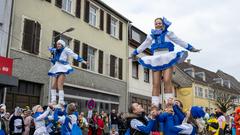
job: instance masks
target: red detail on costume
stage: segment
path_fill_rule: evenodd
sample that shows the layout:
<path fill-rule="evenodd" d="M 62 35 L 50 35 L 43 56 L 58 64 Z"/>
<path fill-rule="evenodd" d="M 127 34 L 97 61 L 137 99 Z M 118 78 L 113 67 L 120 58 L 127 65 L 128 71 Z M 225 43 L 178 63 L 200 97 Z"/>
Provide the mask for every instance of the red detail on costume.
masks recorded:
<path fill-rule="evenodd" d="M 236 126 L 236 135 L 240 135 L 240 107 L 238 107 L 235 111 L 236 113 L 234 118 L 234 122 Z"/>

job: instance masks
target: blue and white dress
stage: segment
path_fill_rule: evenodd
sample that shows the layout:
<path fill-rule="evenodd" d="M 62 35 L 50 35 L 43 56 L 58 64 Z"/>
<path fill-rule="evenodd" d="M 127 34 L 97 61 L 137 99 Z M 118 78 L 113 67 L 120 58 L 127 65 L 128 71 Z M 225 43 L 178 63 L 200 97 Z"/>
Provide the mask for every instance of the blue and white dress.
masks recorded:
<path fill-rule="evenodd" d="M 73 68 L 70 65 L 68 61 L 69 56 L 73 57 L 75 59 L 79 62 L 81 62 L 83 61 L 82 57 L 81 57 L 75 53 L 69 48 L 67 47 L 66 47 L 59 49 L 53 48 L 49 48 L 49 51 L 53 53 L 54 55 L 54 56 L 51 61 L 54 65 L 51 68 L 48 73 L 49 76 L 53 76 L 55 77 L 61 74 L 68 74 L 72 72 L 73 72 Z"/>
<path fill-rule="evenodd" d="M 154 71 L 161 71 L 173 66 L 179 63 L 181 63 L 187 58 L 188 54 L 188 52 L 183 50 L 178 52 L 174 52 L 174 46 L 173 42 L 190 51 L 194 48 L 194 47 L 180 39 L 172 32 L 167 30 L 167 28 L 172 24 L 169 22 L 164 22 L 167 20 L 163 20 L 163 25 L 165 25 L 165 31 L 153 29 L 151 32 L 151 34 L 147 36 L 146 40 L 136 49 L 134 51 L 132 54 L 136 56 L 137 55 L 145 50 L 145 49 L 150 47 L 150 49 L 153 55 L 151 56 L 145 56 L 141 58 L 138 59 L 138 61 L 141 65 Z"/>

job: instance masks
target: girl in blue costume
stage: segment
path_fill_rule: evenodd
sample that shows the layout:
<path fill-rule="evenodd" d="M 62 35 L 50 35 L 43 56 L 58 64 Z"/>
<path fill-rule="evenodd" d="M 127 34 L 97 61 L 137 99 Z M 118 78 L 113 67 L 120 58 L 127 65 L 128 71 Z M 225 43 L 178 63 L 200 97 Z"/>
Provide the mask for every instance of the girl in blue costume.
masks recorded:
<path fill-rule="evenodd" d="M 201 107 L 193 106 L 190 111 L 188 111 L 186 116 L 184 120 L 183 119 L 183 123 L 179 125 L 175 125 L 173 115 L 170 113 L 165 113 L 165 112 L 158 117 L 158 119 L 159 121 L 164 123 L 164 125 L 161 129 L 161 132 L 165 135 L 176 135 L 180 134 L 189 135 L 203 134 L 202 132 L 205 124 L 204 125 L 204 121 L 202 118 L 204 117 L 205 113 Z"/>
<path fill-rule="evenodd" d="M 66 113 L 68 114 L 61 116 L 58 115 L 60 114 L 56 112 L 54 115 L 55 115 L 54 118 L 56 121 L 60 122 L 62 126 L 61 127 L 61 135 L 82 135 L 82 132 L 80 128 L 77 124 L 78 120 L 78 114 L 76 110 L 76 105 L 74 103 L 70 103 L 70 105 L 69 103 L 66 109 Z"/>
<path fill-rule="evenodd" d="M 45 124 L 45 120 L 48 116 L 52 110 L 53 109 L 52 105 L 49 105 L 46 110 L 45 113 L 41 105 L 37 105 L 35 106 L 34 106 L 32 110 L 33 110 L 34 115 L 33 116 L 35 127 L 36 131 L 35 129 L 34 135 L 49 135 L 48 130 L 47 132 L 47 128 Z"/>
<path fill-rule="evenodd" d="M 197 52 L 201 51 L 199 49 L 195 49 L 194 47 L 178 38 L 173 32 L 169 31 L 168 32 L 168 28 L 171 24 L 171 22 L 167 21 L 167 19 L 163 17 L 164 18 L 159 18 L 155 19 L 155 29 L 152 30 L 150 35 L 148 35 L 146 39 L 132 54 L 132 56 L 133 60 L 135 56 L 142 52 L 151 45 L 151 51 L 153 55 L 151 56 L 146 56 L 139 59 L 138 62 L 144 67 L 153 70 L 153 83 L 152 100 L 152 104 L 159 106 L 160 101 L 159 97 L 160 93 L 160 89 L 161 79 L 163 75 L 163 80 L 165 89 L 164 94 L 165 92 L 165 96 L 164 98 L 165 100 L 169 98 L 169 97 L 173 97 L 172 92 L 172 85 L 171 80 L 172 78 L 173 66 L 184 61 L 188 55 L 187 51 L 184 51 L 174 52 L 174 46 L 173 42 L 188 50 L 192 52 Z"/>
<path fill-rule="evenodd" d="M 75 59 L 80 62 L 82 62 L 85 64 L 87 64 L 87 62 L 82 59 L 83 58 L 79 56 L 75 53 L 69 48 L 68 48 L 63 40 L 58 40 L 57 43 L 56 48 L 49 48 L 49 50 L 52 54 L 53 52 L 53 59 L 50 61 L 54 64 L 51 68 L 48 73 L 48 75 L 53 77 L 53 82 L 51 92 L 51 103 L 57 104 L 56 103 L 56 99 L 57 91 L 55 90 L 58 90 L 59 94 L 59 104 L 64 104 L 64 95 L 63 86 L 65 78 L 65 75 L 70 73 L 73 72 L 73 68 L 72 68 L 67 60 L 68 60 L 69 56 L 73 57 Z"/>

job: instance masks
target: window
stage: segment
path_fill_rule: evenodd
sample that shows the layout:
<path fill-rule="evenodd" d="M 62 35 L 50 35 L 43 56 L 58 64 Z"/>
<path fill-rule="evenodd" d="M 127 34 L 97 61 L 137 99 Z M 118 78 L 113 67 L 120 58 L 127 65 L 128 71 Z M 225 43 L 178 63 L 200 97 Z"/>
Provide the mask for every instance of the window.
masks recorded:
<path fill-rule="evenodd" d="M 192 77 L 195 77 L 194 70 L 193 68 L 186 68 L 188 69 L 184 69 L 184 73 L 185 72 Z"/>
<path fill-rule="evenodd" d="M 73 49 L 74 53 L 75 53 L 79 55 L 80 49 L 80 41 L 76 40 L 74 40 L 74 51 Z M 73 62 L 74 67 L 75 66 L 79 66 L 79 62 L 78 61 L 74 59 Z"/>
<path fill-rule="evenodd" d="M 138 42 L 139 43 L 141 43 L 141 38 L 140 34 L 133 30 L 132 31 L 132 39 Z"/>
<path fill-rule="evenodd" d="M 110 34 L 115 37 L 118 37 L 118 30 L 117 32 L 118 28 L 117 30 L 118 26 L 118 20 L 114 19 L 116 18 L 111 17 L 111 26 L 110 30 L 111 28 L 111 33 Z"/>
<path fill-rule="evenodd" d="M 195 89 L 195 96 L 199 97 L 203 97 L 203 89 L 200 87 L 196 86 Z"/>
<path fill-rule="evenodd" d="M 73 39 L 65 35 L 61 35 L 59 36 L 60 33 L 55 31 L 53 31 L 54 45 L 57 45 L 56 44 L 56 43 L 59 39 L 63 40 L 66 44 L 66 46 L 70 44 L 70 41 Z M 55 47 L 56 47 L 57 46 L 55 46 Z"/>
<path fill-rule="evenodd" d="M 136 79 L 138 79 L 138 62 L 134 61 L 132 63 L 132 77 Z"/>
<path fill-rule="evenodd" d="M 208 98 L 210 99 L 214 99 L 214 90 L 209 90 L 208 93 Z"/>
<path fill-rule="evenodd" d="M 97 9 L 98 11 L 97 7 L 96 7 L 92 5 L 90 5 L 89 12 L 89 24 L 95 27 L 97 27 Z"/>
<path fill-rule="evenodd" d="M 205 98 L 209 98 L 208 95 L 208 89 L 205 89 Z"/>
<path fill-rule="evenodd" d="M 30 53 L 39 54 L 40 35 L 41 30 L 41 26 L 39 22 L 36 22 L 32 20 L 26 19 L 25 18 L 24 23 L 23 37 L 22 48 L 25 52 L 26 51 Z"/>
<path fill-rule="evenodd" d="M 198 89 L 197 96 L 199 97 L 203 97 L 203 89 L 201 87 L 198 87 L 197 91 Z"/>
<path fill-rule="evenodd" d="M 150 83 L 149 82 L 149 69 L 145 68 L 144 69 L 144 82 Z"/>
<path fill-rule="evenodd" d="M 62 5 L 62 9 L 70 13 L 72 13 L 72 7 L 73 3 L 72 0 L 63 0 L 62 3 L 63 1 Z"/>
<path fill-rule="evenodd" d="M 88 62 L 89 62 L 87 70 L 88 69 L 92 71 L 95 71 L 95 52 L 96 50 L 94 48 L 90 47 L 88 47 L 88 59 L 87 57 Z"/>

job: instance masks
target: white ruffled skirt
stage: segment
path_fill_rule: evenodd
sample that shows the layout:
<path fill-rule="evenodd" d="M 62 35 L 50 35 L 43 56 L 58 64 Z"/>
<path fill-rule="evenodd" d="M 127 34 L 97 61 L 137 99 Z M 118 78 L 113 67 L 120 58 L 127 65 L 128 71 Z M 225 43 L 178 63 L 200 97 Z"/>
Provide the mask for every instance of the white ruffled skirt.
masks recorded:
<path fill-rule="evenodd" d="M 73 72 L 73 68 L 68 64 L 65 65 L 58 62 L 56 62 L 55 65 L 52 66 L 48 73 L 49 76 L 57 76 L 61 74 L 71 74 L 69 73 Z"/>
<path fill-rule="evenodd" d="M 153 56 L 145 56 L 139 59 L 138 62 L 144 67 L 150 69 L 154 71 L 161 71 L 173 66 L 179 63 L 185 62 L 184 61 L 187 57 L 188 56 L 188 52 L 186 51 L 172 52 L 174 51 L 170 52 L 158 51 L 160 52 L 155 52 Z"/>

